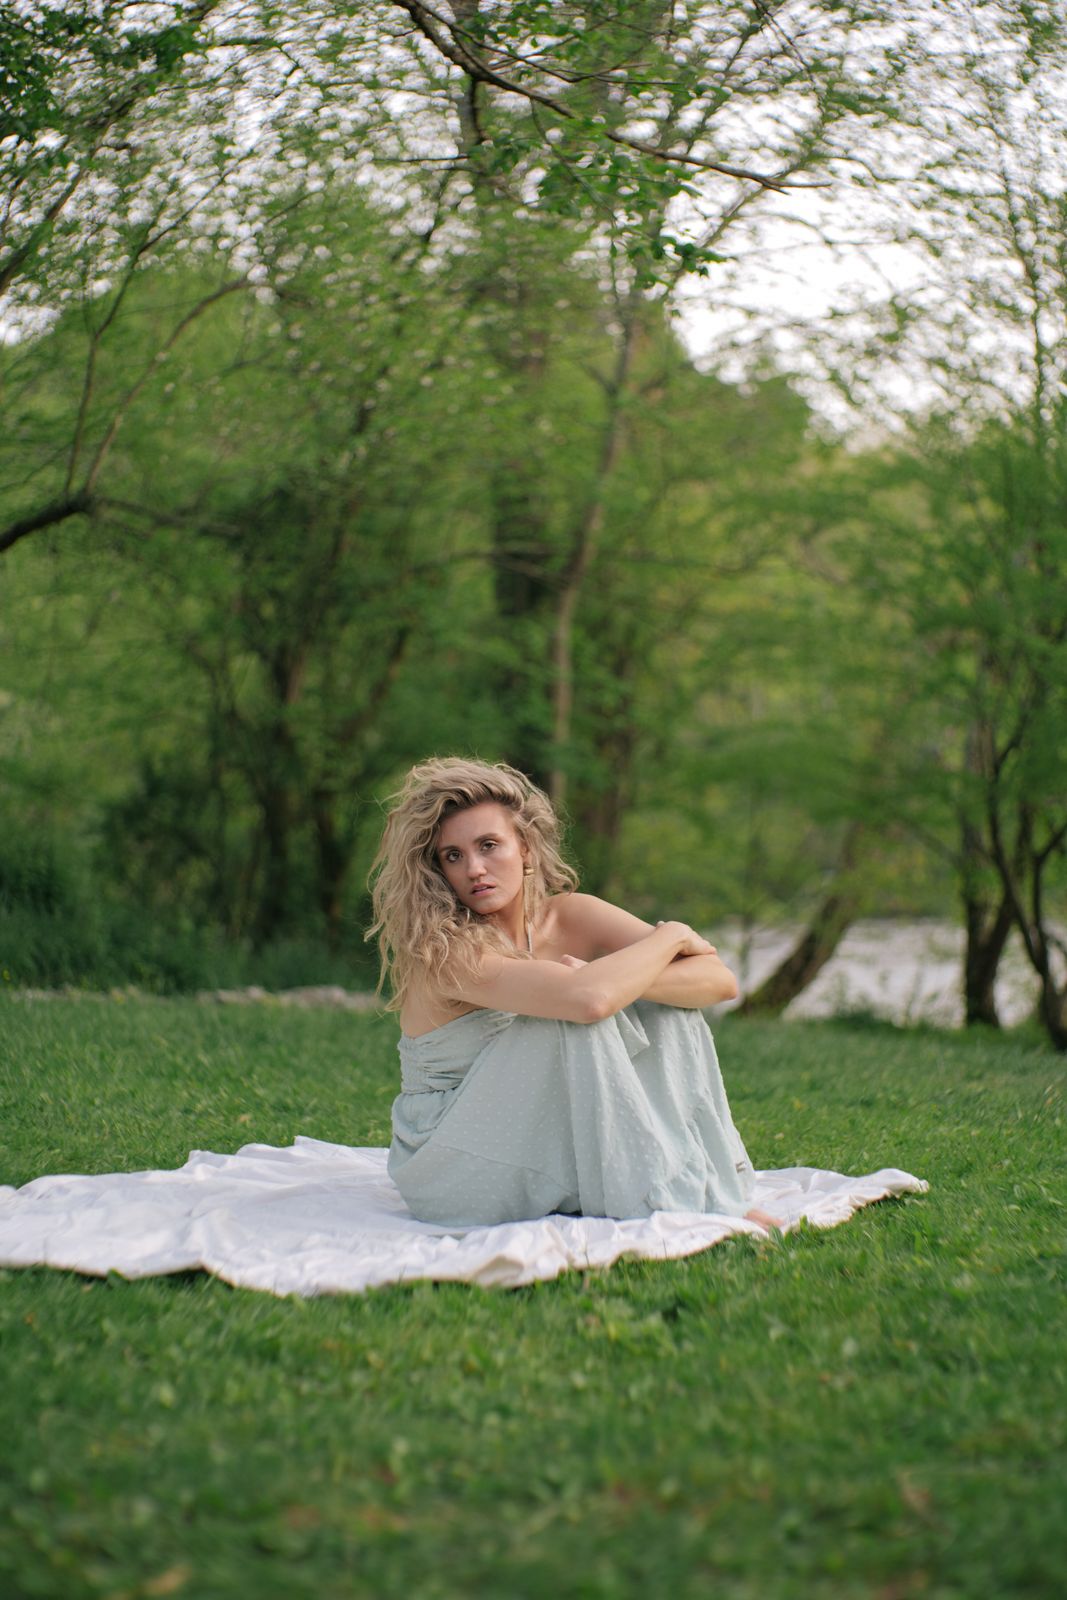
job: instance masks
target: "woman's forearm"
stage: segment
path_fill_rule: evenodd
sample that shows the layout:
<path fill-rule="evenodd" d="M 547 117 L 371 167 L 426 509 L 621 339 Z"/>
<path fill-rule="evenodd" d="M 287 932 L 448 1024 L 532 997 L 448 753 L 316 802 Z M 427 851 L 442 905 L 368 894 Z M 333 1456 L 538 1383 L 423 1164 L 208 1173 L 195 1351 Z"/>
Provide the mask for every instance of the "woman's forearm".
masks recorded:
<path fill-rule="evenodd" d="M 651 991 L 662 984 L 679 954 L 689 930 L 676 923 L 664 923 L 645 937 L 625 947 L 587 963 L 578 976 L 588 1012 L 588 1020 L 611 1016 L 640 997 L 657 998 Z M 698 961 L 717 958 L 694 956 L 686 959 Z M 686 1004 L 680 1000 L 669 1000 L 665 1003 Z"/>
<path fill-rule="evenodd" d="M 693 1008 L 711 1006 L 738 996 L 738 985 L 735 977 L 716 955 L 677 956 L 639 997 L 663 1004 Z"/>
<path fill-rule="evenodd" d="M 665 923 L 630 944 L 585 963 L 564 958 L 560 961 L 487 957 L 485 972 L 446 992 L 449 998 L 462 999 L 472 1004 L 532 1016 L 587 1023 L 604 1020 L 647 993 L 678 955 L 703 953 L 708 942 L 683 923 Z"/>

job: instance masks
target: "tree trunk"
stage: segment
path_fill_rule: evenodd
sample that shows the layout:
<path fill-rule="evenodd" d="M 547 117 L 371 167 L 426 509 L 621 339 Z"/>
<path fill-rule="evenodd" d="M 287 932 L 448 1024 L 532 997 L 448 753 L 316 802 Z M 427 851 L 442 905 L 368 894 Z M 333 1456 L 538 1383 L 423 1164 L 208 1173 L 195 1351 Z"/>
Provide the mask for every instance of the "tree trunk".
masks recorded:
<path fill-rule="evenodd" d="M 1014 920 L 1013 898 L 1001 884 L 998 903 L 988 878 L 988 856 L 980 830 L 971 816 L 960 814 L 961 842 L 960 877 L 966 935 L 963 981 L 965 1022 L 967 1026 L 981 1024 L 999 1028 L 994 989 L 999 963 Z M 988 782 L 995 763 L 994 740 L 987 720 L 975 717 L 968 729 L 965 750 L 966 771 L 978 782 Z M 992 671 L 992 663 L 982 662 L 985 671 Z"/>
<path fill-rule="evenodd" d="M 1063 852 L 1067 835 L 1067 820 L 1052 830 L 1040 847 L 1034 838 L 1036 821 L 1033 808 L 1026 801 L 1018 804 L 1013 847 L 1009 852 L 995 795 L 990 797 L 988 809 L 990 842 L 1006 900 L 1011 903 L 1013 919 L 1020 932 L 1028 958 L 1041 983 L 1038 1014 L 1056 1051 L 1067 1051 L 1067 982 L 1059 983 L 1054 968 L 1054 952 L 1062 947 L 1049 926 L 1044 902 L 1044 872 L 1052 856 Z M 1025 887 L 1029 887 L 1029 907 L 1025 902 Z"/>
<path fill-rule="evenodd" d="M 506 712 L 508 735 L 506 759 L 533 779 L 541 788 L 547 787 L 549 775 L 545 754 L 546 730 L 538 709 L 543 703 L 543 635 L 554 589 L 551 548 L 544 511 L 526 463 L 504 461 L 491 478 L 493 571 L 493 595 L 502 634 L 515 648 L 515 659 L 497 669 L 495 689 Z M 514 368 L 523 377 L 523 363 L 517 359 Z"/>
<path fill-rule="evenodd" d="M 636 730 L 627 726 L 608 744 L 600 744 L 600 755 L 610 752 L 615 780 L 607 789 L 600 789 L 578 801 L 572 809 L 571 816 L 575 832 L 581 840 L 582 886 L 588 893 L 606 895 L 611 885 L 622 822 L 629 804 L 633 758 L 636 747 Z"/>
<path fill-rule="evenodd" d="M 964 967 L 964 992 L 965 1022 L 967 1026 L 982 1024 L 994 1027 L 1001 1026 L 996 1006 L 994 988 L 1000 961 L 1014 921 L 1013 909 L 1009 897 L 1003 896 L 994 914 L 987 898 L 977 893 L 964 893 L 966 940 Z"/>
<path fill-rule="evenodd" d="M 1055 846 L 1054 841 L 1041 851 L 1032 850 L 1030 864 L 1030 916 L 1024 927 L 1020 925 L 1026 949 L 1041 980 L 1041 991 L 1038 1012 L 1054 1048 L 1061 1052 L 1067 1051 L 1067 981 L 1061 984 L 1057 979 L 1054 967 L 1054 953 L 1057 943 L 1048 924 L 1044 907 L 1043 871 Z M 1026 829 L 1026 838 L 1032 842 L 1032 827 Z M 1061 839 L 1067 828 L 1066 823 L 1060 834 Z"/>
<path fill-rule="evenodd" d="M 527 456 L 514 453 L 491 462 L 488 481 L 493 593 L 501 637 L 513 648 L 513 657 L 496 667 L 494 690 L 508 730 L 504 758 L 543 788 L 548 788 L 547 727 L 543 712 L 545 648 L 542 637 L 551 612 L 554 589 L 553 552 L 541 477 Z M 521 251 L 508 250 L 480 278 L 475 289 L 476 301 L 490 313 L 484 336 L 501 371 L 512 376 L 520 390 L 531 390 L 543 376 L 547 362 L 546 332 L 528 313 L 528 265 Z M 494 236 L 509 213 L 483 157 L 493 153 L 481 120 L 485 87 L 469 76 L 455 100 L 462 151 L 468 164 L 483 245 L 493 254 L 501 249 Z M 453 0 L 453 11 L 460 26 L 470 29 L 478 24 L 481 0 Z"/>
<path fill-rule="evenodd" d="M 261 801 L 262 833 L 265 855 L 262 885 L 257 913 L 254 942 L 257 949 L 269 942 L 283 927 L 288 904 L 290 873 L 289 843 L 291 814 L 289 790 L 284 782 L 271 779 L 266 786 Z"/>
<path fill-rule="evenodd" d="M 855 919 L 861 898 L 851 882 L 851 875 L 862 824 L 850 824 L 842 850 L 840 864 L 830 889 L 810 920 L 808 927 L 796 946 L 759 987 L 746 997 L 737 1009 L 741 1015 L 779 1016 L 788 1004 L 807 988 L 832 957 L 844 934 Z"/>
<path fill-rule="evenodd" d="M 317 847 L 317 875 L 319 908 L 324 921 L 327 945 L 334 953 L 339 949 L 341 941 L 343 892 L 350 860 L 350 851 L 339 836 L 335 813 L 336 795 L 328 790 L 319 789 L 311 796 L 311 807 Z"/>
<path fill-rule="evenodd" d="M 290 850 L 294 808 L 293 795 L 299 772 L 298 757 L 287 716 L 299 696 L 305 666 L 308 640 L 304 639 L 296 653 L 284 644 L 266 656 L 268 682 L 275 702 L 275 715 L 264 731 L 264 767 L 260 781 L 260 803 L 264 851 L 264 871 L 254 936 L 257 949 L 281 932 L 287 919 L 290 888 Z"/>
<path fill-rule="evenodd" d="M 567 784 L 566 752 L 571 736 L 574 693 L 574 620 L 583 587 L 596 556 L 604 524 L 608 491 L 624 446 L 624 402 L 636 351 L 640 309 L 640 300 L 635 290 L 623 307 L 621 335 L 612 376 L 606 387 L 606 413 L 594 486 L 574 531 L 557 603 L 552 652 L 554 671 L 553 696 L 553 763 L 549 786 L 550 797 L 557 808 L 565 804 Z"/>
<path fill-rule="evenodd" d="M 1054 1047 L 1058 1051 L 1063 1052 L 1067 1051 L 1067 987 L 1059 988 L 1048 974 L 1042 980 L 1039 1013 Z"/>

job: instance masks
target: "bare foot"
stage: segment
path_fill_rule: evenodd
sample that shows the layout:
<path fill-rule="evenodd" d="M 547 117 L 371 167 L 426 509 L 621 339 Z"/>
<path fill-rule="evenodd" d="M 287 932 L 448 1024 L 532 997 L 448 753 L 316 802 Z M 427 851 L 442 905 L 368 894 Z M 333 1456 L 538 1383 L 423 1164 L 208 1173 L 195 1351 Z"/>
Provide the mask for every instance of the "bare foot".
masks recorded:
<path fill-rule="evenodd" d="M 745 1220 L 750 1220 L 769 1230 L 771 1229 L 780 1230 L 783 1226 L 782 1220 L 772 1216 L 768 1213 L 758 1208 L 753 1208 L 745 1214 Z"/>

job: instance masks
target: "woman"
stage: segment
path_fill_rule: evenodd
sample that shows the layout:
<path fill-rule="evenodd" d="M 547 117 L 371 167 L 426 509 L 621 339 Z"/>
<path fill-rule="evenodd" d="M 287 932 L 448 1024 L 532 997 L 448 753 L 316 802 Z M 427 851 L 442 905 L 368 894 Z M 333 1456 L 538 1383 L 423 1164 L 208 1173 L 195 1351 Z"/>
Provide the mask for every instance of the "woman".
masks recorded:
<path fill-rule="evenodd" d="M 619 1217 L 645 1217 L 656 1211 L 722 1212 L 772 1226 L 775 1220 L 750 1207 L 753 1170 L 732 1122 L 710 1033 L 698 1008 L 736 996 L 736 982 L 708 942 L 682 922 L 650 924 L 598 898 L 576 892 L 576 878 L 559 854 L 559 825 L 546 796 L 514 768 L 461 759 L 433 759 L 413 768 L 390 813 L 373 873 L 377 933 L 401 1026 L 402 1089 L 394 1104 L 389 1171 L 415 1217 L 447 1226 L 502 1223 L 560 1212 Z"/>

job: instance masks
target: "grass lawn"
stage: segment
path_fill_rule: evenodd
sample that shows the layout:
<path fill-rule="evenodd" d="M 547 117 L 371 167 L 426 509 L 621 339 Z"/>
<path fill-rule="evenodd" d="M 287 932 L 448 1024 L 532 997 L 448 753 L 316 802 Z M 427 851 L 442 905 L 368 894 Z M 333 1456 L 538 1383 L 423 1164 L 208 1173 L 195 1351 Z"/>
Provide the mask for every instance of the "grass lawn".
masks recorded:
<path fill-rule="evenodd" d="M 0 1272 L 0 1597 L 305 1600 L 563 1597 L 719 1600 L 943 1600 L 1067 1595 L 1067 1535 L 1064 1531 L 1067 1365 L 1064 1361 L 1065 1064 L 1034 1037 L 980 1038 L 844 1024 L 779 1025 L 724 1021 L 717 1034 L 735 1114 L 757 1166 L 809 1164 L 859 1172 L 896 1164 L 931 1180 L 930 1195 L 875 1205 L 839 1229 L 765 1244 L 739 1239 L 678 1263 L 630 1263 L 513 1292 L 422 1284 L 309 1302 L 235 1290 L 198 1274 L 129 1283 L 43 1270 Z M 260 1008 L 216 1010 L 181 1001 L 30 1003 L 0 1000 L 0 1181 L 17 1185 L 43 1173 L 178 1166 L 193 1147 L 229 1151 L 250 1140 L 286 1145 L 297 1132 L 350 1144 L 385 1143 L 395 1079 L 394 1023 L 371 1017 Z"/>

